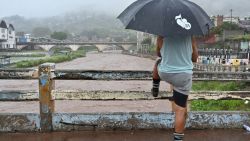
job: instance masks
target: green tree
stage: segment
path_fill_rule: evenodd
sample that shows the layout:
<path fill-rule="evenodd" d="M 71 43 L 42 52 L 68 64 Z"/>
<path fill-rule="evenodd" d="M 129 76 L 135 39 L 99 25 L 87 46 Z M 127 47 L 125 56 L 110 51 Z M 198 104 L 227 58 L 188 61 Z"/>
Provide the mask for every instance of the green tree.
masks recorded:
<path fill-rule="evenodd" d="M 140 43 L 142 44 L 146 44 L 151 45 L 152 43 L 152 39 L 150 38 L 146 38 Z"/>
<path fill-rule="evenodd" d="M 51 30 L 49 28 L 45 27 L 37 27 L 32 30 L 32 35 L 36 37 L 42 37 L 49 36 L 51 34 Z"/>
<path fill-rule="evenodd" d="M 237 30 L 241 29 L 237 24 L 226 22 L 225 22 L 220 26 L 215 27 L 210 31 L 215 34 L 220 34 L 220 36 L 223 32 L 223 30 Z"/>
<path fill-rule="evenodd" d="M 51 34 L 51 38 L 59 40 L 63 40 L 67 39 L 68 35 L 66 32 L 54 32 Z"/>

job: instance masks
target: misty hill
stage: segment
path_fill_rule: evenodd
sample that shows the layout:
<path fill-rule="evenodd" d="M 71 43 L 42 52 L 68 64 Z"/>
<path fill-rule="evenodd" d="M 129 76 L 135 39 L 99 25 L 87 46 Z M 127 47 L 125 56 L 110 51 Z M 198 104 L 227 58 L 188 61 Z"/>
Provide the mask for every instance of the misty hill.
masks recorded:
<path fill-rule="evenodd" d="M 113 37 L 126 38 L 131 38 L 135 37 L 135 32 L 133 31 L 125 30 L 120 22 L 120 21 L 117 20 L 115 16 L 100 13 L 80 12 L 76 12 L 74 13 L 69 13 L 62 15 L 44 18 L 32 18 L 28 19 L 17 15 L 9 17 L 1 18 L 5 20 L 6 20 L 7 23 L 11 23 L 15 26 L 16 32 L 21 32 L 30 33 L 34 36 L 43 36 L 44 34 L 39 35 L 39 33 L 35 32 L 39 29 L 43 29 L 44 31 L 43 32 L 49 35 L 50 34 L 55 31 L 61 31 L 66 32 L 72 35 L 92 36 L 96 36 L 100 38 L 108 37 L 115 38 Z"/>

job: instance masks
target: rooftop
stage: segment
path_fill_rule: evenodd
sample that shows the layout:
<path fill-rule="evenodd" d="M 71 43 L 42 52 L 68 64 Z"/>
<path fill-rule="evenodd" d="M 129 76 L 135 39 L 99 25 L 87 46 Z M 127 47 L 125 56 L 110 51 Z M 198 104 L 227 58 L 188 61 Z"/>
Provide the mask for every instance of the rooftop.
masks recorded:
<path fill-rule="evenodd" d="M 6 23 L 3 19 L 0 24 L 0 28 L 8 28 Z"/>

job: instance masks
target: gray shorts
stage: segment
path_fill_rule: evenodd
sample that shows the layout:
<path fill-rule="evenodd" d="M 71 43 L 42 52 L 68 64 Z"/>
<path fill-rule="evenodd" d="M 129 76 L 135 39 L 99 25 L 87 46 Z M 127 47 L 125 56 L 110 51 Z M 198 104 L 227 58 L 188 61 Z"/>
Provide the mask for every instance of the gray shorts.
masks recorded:
<path fill-rule="evenodd" d="M 165 81 L 170 84 L 173 85 L 174 90 L 185 95 L 189 95 L 190 92 L 192 87 L 192 74 L 186 73 L 167 73 L 159 72 L 159 77 L 160 75 L 161 80 Z"/>

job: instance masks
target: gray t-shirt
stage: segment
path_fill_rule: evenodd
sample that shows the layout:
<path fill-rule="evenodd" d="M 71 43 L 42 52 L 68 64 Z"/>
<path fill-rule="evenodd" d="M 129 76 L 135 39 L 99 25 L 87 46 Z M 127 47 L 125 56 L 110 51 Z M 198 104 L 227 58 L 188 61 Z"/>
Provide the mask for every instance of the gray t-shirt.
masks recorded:
<path fill-rule="evenodd" d="M 163 43 L 163 47 L 161 48 L 161 52 L 162 60 L 158 67 L 159 71 L 165 73 L 188 73 L 192 74 L 193 73 L 192 52 L 192 37 L 190 36 L 175 36 L 171 37 L 165 37 Z"/>

